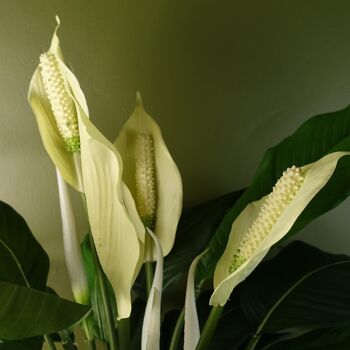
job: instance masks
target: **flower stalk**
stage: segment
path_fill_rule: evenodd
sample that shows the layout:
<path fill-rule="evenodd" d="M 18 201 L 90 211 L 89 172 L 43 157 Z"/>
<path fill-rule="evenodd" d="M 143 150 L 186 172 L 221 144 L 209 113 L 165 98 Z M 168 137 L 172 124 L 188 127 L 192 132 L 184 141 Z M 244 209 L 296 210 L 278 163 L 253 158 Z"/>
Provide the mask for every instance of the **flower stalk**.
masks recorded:
<path fill-rule="evenodd" d="M 219 306 L 214 306 L 212 308 L 208 318 L 206 322 L 195 350 L 203 350 L 207 349 L 211 341 L 223 310 L 223 307 Z"/>
<path fill-rule="evenodd" d="M 88 305 L 89 303 L 89 288 L 81 252 L 72 205 L 69 194 L 67 185 L 61 175 L 58 169 L 56 169 L 58 185 L 59 196 L 61 215 L 63 236 L 64 250 L 67 267 L 74 297 L 77 302 Z"/>

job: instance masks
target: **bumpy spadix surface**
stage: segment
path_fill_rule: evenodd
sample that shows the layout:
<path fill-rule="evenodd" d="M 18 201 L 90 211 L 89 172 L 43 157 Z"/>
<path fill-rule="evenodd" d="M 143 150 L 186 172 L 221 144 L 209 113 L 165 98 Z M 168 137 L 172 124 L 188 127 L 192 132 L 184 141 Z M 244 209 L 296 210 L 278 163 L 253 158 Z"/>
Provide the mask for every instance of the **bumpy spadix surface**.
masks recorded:
<path fill-rule="evenodd" d="M 74 152 L 79 151 L 80 147 L 78 123 L 74 104 L 72 99 L 69 95 L 64 83 L 64 79 L 61 71 L 58 65 L 58 62 L 54 54 L 48 52 L 40 55 L 40 70 L 41 76 L 48 100 L 50 101 L 51 108 L 57 124 L 58 129 L 65 143 L 66 147 L 69 152 Z"/>
<path fill-rule="evenodd" d="M 257 217 L 244 235 L 242 240 L 239 246 L 234 253 L 232 263 L 229 269 L 230 273 L 234 271 L 242 264 L 251 257 L 258 247 L 259 245 L 269 233 L 276 222 L 284 210 L 293 199 L 303 183 L 304 177 L 300 168 L 294 166 L 284 171 L 282 177 L 278 180 L 271 193 L 266 197 Z"/>
<path fill-rule="evenodd" d="M 57 24 L 53 34 L 50 46 L 47 52 L 40 57 L 40 61 L 31 79 L 28 94 L 28 100 L 34 112 L 42 141 L 46 150 L 65 181 L 78 191 L 83 192 L 83 186 L 80 167 L 77 161 L 80 144 L 78 130 L 77 111 L 73 100 L 76 100 L 83 109 L 86 116 L 89 116 L 88 107 L 83 93 L 77 79 L 64 63 L 63 57 L 59 43 L 59 39 L 57 34 L 60 24 L 59 18 L 56 17 Z"/>
<path fill-rule="evenodd" d="M 122 179 L 135 201 L 138 217 L 133 219 L 134 224 L 139 226 L 138 221 L 154 232 L 160 243 L 164 256 L 169 253 L 174 243 L 176 231 L 182 208 L 182 183 L 180 173 L 165 144 L 159 127 L 152 117 L 147 114 L 143 106 L 140 94 L 137 92 L 136 106 L 134 111 L 121 130 L 115 144 L 122 158 L 123 168 Z M 155 261 L 157 257 L 154 244 L 149 239 L 145 254 L 145 261 Z"/>
<path fill-rule="evenodd" d="M 153 230 L 155 225 L 156 217 L 156 185 L 155 181 L 156 175 L 155 170 L 154 147 L 152 136 L 148 134 L 137 134 L 135 140 L 134 154 L 135 160 L 135 172 L 136 194 L 136 203 L 139 215 L 145 226 Z"/>
<path fill-rule="evenodd" d="M 256 201 L 249 203 L 238 216 L 233 223 L 225 251 L 217 263 L 214 275 L 214 291 L 210 299 L 210 305 L 217 306 L 224 306 L 235 287 L 240 283 L 252 272 L 265 256 L 271 247 L 286 235 L 292 227 L 300 215 L 311 201 L 326 184 L 332 175 L 340 158 L 350 154 L 349 152 L 335 152 L 326 155 L 313 163 L 305 165 L 300 168 L 293 167 L 286 170 L 270 194 Z"/>

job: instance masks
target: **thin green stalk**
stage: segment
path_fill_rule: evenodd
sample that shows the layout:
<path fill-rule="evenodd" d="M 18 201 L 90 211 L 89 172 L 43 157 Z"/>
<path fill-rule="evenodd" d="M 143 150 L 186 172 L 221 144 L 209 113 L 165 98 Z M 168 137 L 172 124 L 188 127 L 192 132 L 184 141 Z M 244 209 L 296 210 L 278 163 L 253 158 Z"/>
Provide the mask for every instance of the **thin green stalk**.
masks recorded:
<path fill-rule="evenodd" d="M 90 327 L 89 320 L 90 319 L 84 319 L 82 322 L 82 324 L 87 340 L 89 347 L 90 350 L 96 350 L 96 346 L 94 338 Z"/>
<path fill-rule="evenodd" d="M 131 350 L 131 346 L 130 329 L 130 325 L 129 318 L 125 318 L 118 321 L 117 326 L 118 331 L 119 347 L 122 350 Z"/>
<path fill-rule="evenodd" d="M 206 322 L 197 345 L 196 350 L 203 350 L 207 349 L 211 341 L 218 323 L 222 312 L 223 311 L 223 307 L 217 306 L 213 306 L 212 309 Z"/>
<path fill-rule="evenodd" d="M 255 349 L 256 346 L 260 339 L 261 335 L 255 334 L 250 338 L 250 340 L 246 348 L 246 350 L 251 350 Z"/>
<path fill-rule="evenodd" d="M 88 345 L 90 350 L 96 350 L 96 345 L 95 340 L 88 340 Z"/>
<path fill-rule="evenodd" d="M 153 264 L 152 262 L 146 262 L 144 265 L 145 272 L 146 286 L 147 298 L 149 295 L 152 287 L 153 277 L 154 277 Z"/>
<path fill-rule="evenodd" d="M 169 348 L 169 350 L 178 350 L 180 338 L 182 333 L 182 330 L 184 326 L 184 308 L 183 308 L 180 313 L 175 326 L 172 336 Z"/>
<path fill-rule="evenodd" d="M 106 315 L 108 334 L 109 332 L 109 344 L 110 350 L 118 350 L 117 338 L 112 310 L 107 290 L 107 286 L 105 276 L 99 261 L 93 240 L 91 233 L 89 233 L 91 249 L 93 254 L 96 267 L 98 284 L 101 292 L 103 308 L 104 308 Z"/>
<path fill-rule="evenodd" d="M 50 335 L 46 334 L 45 336 L 44 334 L 44 338 L 47 343 L 50 350 L 57 350 L 55 345 Z"/>

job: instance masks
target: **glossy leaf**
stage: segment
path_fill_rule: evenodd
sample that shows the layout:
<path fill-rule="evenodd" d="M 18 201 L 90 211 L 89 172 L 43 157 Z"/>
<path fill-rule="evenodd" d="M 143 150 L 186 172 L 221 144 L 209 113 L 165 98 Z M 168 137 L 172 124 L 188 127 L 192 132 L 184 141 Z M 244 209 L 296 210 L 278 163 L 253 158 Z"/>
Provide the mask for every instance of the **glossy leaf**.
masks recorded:
<path fill-rule="evenodd" d="M 106 324 L 106 320 L 107 320 L 104 309 L 100 289 L 98 286 L 97 277 L 97 273 L 91 248 L 90 244 L 89 235 L 87 234 L 81 244 L 81 246 L 84 264 L 88 280 L 90 293 L 90 301 L 92 309 L 92 314 L 89 315 L 89 317 L 94 319 L 93 327 L 94 335 L 100 340 L 106 342 L 108 341 L 108 330 Z M 111 285 L 108 279 L 106 279 L 107 283 L 107 287 L 109 296 L 109 300 L 112 307 L 113 314 L 117 313 L 116 309 L 115 296 Z"/>
<path fill-rule="evenodd" d="M 256 324 L 256 328 L 263 327 L 261 332 L 285 332 L 292 329 L 305 330 L 314 328 L 343 326 L 350 325 L 350 257 L 325 253 L 318 249 L 301 242 L 293 242 L 276 257 L 258 267 L 254 273 L 245 282 L 240 290 L 240 298 L 242 307 L 247 319 Z"/>
<path fill-rule="evenodd" d="M 346 327 L 332 328 L 320 329 L 304 333 L 300 336 L 295 338 L 277 342 L 273 344 L 264 347 L 263 350 L 348 350 L 350 347 L 350 327 L 348 326 Z"/>
<path fill-rule="evenodd" d="M 6 204 L 0 201 L 0 280 L 9 282 L 25 286 L 30 286 L 36 289 L 45 289 L 49 266 L 49 259 L 46 253 L 32 234 L 24 219 L 12 208 Z"/>
<path fill-rule="evenodd" d="M 270 349 L 267 344 L 274 350 L 294 349 L 291 345 L 299 345 L 294 350 L 309 349 L 333 349 L 338 350 L 338 339 L 342 347 L 347 341 L 345 331 L 350 325 L 350 305 L 349 292 L 350 257 L 326 253 L 303 242 L 293 242 L 274 257 L 260 264 L 249 277 L 235 289 L 229 301 L 226 305 L 213 339 L 210 349 L 216 350 L 233 349 L 245 349 L 247 339 L 257 332 L 262 336 L 255 349 Z M 199 310 L 205 309 L 206 298 L 202 301 L 204 294 L 199 300 Z M 322 340 L 324 331 L 324 348 L 321 347 L 321 341 L 316 339 L 318 334 Z M 263 327 L 258 331 L 266 317 L 267 321 Z M 302 336 L 298 341 L 299 334 L 309 332 Z M 332 344 L 336 345 L 327 348 L 325 344 Z M 205 320 L 207 317 L 199 317 Z M 287 347 L 290 341 L 291 347 Z"/>
<path fill-rule="evenodd" d="M 292 165 L 301 166 L 311 163 L 331 152 L 338 151 L 350 151 L 350 108 L 348 107 L 342 110 L 313 117 L 304 123 L 295 133 L 267 151 L 260 163 L 252 183 L 224 218 L 209 244 L 210 250 L 202 259 L 199 267 L 200 279 L 206 279 L 213 276 L 215 266 L 226 246 L 231 228 L 233 222 L 248 203 L 252 202 L 268 194 L 284 169 Z M 295 223 L 290 232 L 292 234 L 297 232 L 311 221 L 341 203 L 350 194 L 350 182 L 346 179 L 350 178 L 350 160 L 345 158 L 340 161 L 332 178 L 313 200 Z"/>
<path fill-rule="evenodd" d="M 0 341 L 0 350 L 42 350 L 44 338 L 41 336 L 36 336 L 38 337 L 24 339 L 19 341 L 4 341 L 2 344 Z"/>
<path fill-rule="evenodd" d="M 69 327 L 77 323 L 89 312 L 90 308 L 86 306 L 74 303 L 44 292 L 0 280 L 0 339 L 7 340 L 16 340 L 40 335 L 53 333 Z"/>

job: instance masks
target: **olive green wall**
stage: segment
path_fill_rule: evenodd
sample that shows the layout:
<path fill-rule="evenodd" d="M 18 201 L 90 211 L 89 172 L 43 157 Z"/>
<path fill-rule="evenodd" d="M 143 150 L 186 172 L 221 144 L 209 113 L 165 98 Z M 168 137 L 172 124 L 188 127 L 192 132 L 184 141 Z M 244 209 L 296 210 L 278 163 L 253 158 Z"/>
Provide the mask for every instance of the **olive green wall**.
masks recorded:
<path fill-rule="evenodd" d="M 31 75 L 38 63 L 39 54 L 47 49 L 55 23 L 54 15 L 59 14 L 62 24 L 60 34 L 62 46 L 67 61 L 77 76 L 87 97 L 93 120 L 110 139 L 114 139 L 133 108 L 135 93 L 138 88 L 143 95 L 146 108 L 156 119 L 161 127 L 170 150 L 183 175 L 186 204 L 190 204 L 248 185 L 264 150 L 289 134 L 309 116 L 343 107 L 350 102 L 350 1 L 301 0 L 212 1 L 204 0 L 193 1 L 77 0 L 0 0 L 0 198 L 17 208 L 24 216 L 40 241 L 52 257 L 50 284 L 64 296 L 70 296 L 62 254 L 61 232 L 54 168 L 43 148 L 33 115 L 26 101 L 26 94 Z M 349 202 L 310 225 L 300 236 L 326 249 L 350 253 L 350 241 L 347 218 L 350 206 Z M 82 220 L 80 230 L 85 233 L 86 226 Z"/>

